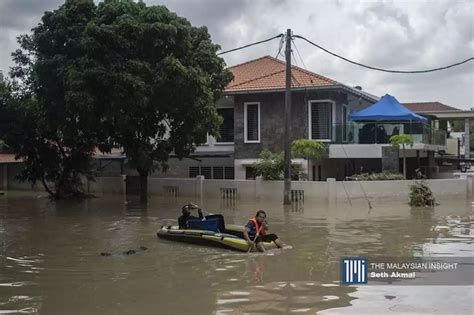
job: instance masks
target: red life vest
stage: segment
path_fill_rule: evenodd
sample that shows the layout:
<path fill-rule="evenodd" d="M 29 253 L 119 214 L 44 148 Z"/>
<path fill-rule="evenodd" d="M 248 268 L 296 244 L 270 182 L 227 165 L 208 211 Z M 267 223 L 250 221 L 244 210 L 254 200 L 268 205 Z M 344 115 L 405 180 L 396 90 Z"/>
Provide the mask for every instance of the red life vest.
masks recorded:
<path fill-rule="evenodd" d="M 256 232 L 256 236 L 261 235 L 266 235 L 266 229 L 263 225 L 259 225 L 257 220 L 256 217 L 253 217 L 249 220 L 251 221 L 255 224 Z"/>

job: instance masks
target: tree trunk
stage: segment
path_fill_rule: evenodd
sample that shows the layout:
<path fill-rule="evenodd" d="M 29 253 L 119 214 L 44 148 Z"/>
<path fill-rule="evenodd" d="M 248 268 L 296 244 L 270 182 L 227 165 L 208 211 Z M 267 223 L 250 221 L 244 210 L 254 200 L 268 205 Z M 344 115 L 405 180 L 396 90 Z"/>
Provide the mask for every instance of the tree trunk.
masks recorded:
<path fill-rule="evenodd" d="M 145 176 L 143 173 L 140 173 L 140 200 L 143 202 L 147 202 L 148 192 L 148 184 L 147 180 L 148 176 L 145 172 Z"/>
<path fill-rule="evenodd" d="M 56 199 L 57 198 L 56 193 L 53 192 L 46 183 L 46 181 L 43 175 L 41 178 L 41 181 L 43 186 L 50 196 Z"/>

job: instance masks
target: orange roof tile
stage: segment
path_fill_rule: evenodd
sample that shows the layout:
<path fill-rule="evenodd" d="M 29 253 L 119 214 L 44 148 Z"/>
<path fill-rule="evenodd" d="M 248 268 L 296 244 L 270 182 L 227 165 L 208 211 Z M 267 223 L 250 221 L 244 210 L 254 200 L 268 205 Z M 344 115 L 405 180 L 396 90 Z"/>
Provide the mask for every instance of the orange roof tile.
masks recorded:
<path fill-rule="evenodd" d="M 4 153 L 0 153 L 0 163 L 21 163 L 23 160 L 21 158 L 17 160 L 18 159 L 15 159 L 16 154 Z M 123 152 L 124 151 L 120 148 L 112 148 L 110 154 L 118 154 Z M 93 155 L 95 156 L 99 156 L 106 155 L 106 154 L 101 152 L 98 148 L 95 148 Z"/>
<path fill-rule="evenodd" d="M 285 71 L 286 67 L 286 63 L 278 59 L 269 56 L 265 56 L 260 58 L 243 63 L 229 68 L 235 78 L 230 82 L 226 88 L 225 92 L 276 89 L 284 89 L 286 80 Z M 296 66 L 292 66 L 292 87 L 321 87 L 338 85 L 338 82 Z"/>
<path fill-rule="evenodd" d="M 22 159 L 15 160 L 15 154 L 4 153 L 0 153 L 0 163 L 21 163 L 22 161 Z"/>
<path fill-rule="evenodd" d="M 416 102 L 414 103 L 405 103 L 404 105 L 409 109 L 414 112 L 420 113 L 427 112 L 432 112 L 453 111 L 460 111 L 460 109 L 449 106 L 439 102 Z"/>

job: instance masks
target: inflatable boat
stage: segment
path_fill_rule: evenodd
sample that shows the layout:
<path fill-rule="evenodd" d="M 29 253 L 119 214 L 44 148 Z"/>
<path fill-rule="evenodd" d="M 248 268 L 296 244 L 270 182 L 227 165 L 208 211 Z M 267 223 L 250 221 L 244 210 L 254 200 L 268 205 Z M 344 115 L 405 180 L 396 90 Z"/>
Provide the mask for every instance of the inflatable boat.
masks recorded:
<path fill-rule="evenodd" d="M 176 226 L 162 226 L 160 230 L 157 233 L 158 238 L 163 239 L 200 245 L 217 247 L 227 249 L 248 252 L 250 245 L 243 237 L 244 227 L 235 225 L 225 225 L 222 215 L 209 215 L 202 219 L 193 219 L 188 221 L 189 229 L 180 229 Z M 265 249 L 277 248 L 273 242 L 264 242 Z"/>

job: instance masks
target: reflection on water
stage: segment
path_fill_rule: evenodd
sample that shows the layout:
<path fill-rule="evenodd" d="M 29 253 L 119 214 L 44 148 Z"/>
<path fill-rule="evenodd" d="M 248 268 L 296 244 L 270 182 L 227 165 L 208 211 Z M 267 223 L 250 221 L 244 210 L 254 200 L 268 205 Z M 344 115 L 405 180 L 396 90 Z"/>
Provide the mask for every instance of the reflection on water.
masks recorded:
<path fill-rule="evenodd" d="M 67 202 L 51 203 L 48 199 L 29 194 L 12 193 L 0 197 L 0 314 L 17 313 L 66 314 L 269 314 L 345 313 L 379 314 L 391 311 L 401 313 L 442 313 L 471 314 L 473 287 L 414 287 L 374 286 L 348 287 L 339 285 L 338 263 L 341 256 L 394 256 L 435 255 L 472 256 L 473 219 L 470 201 L 447 200 L 434 210 L 412 209 L 401 203 L 374 203 L 371 210 L 364 201 L 329 206 L 325 204 L 300 204 L 288 207 L 270 203 L 245 203 L 225 204 L 218 200 L 205 200 L 204 209 L 208 212 L 224 214 L 227 223 L 243 224 L 260 208 L 267 210 L 271 230 L 294 248 L 282 251 L 271 251 L 265 254 L 248 254 L 159 240 L 155 233 L 161 225 L 176 224 L 181 205 L 192 200 L 178 200 L 152 199 L 146 206 L 137 200 L 117 196 L 90 199 L 82 202 Z M 123 251 L 141 247 L 149 248 L 134 255 L 122 255 Z M 100 252 L 111 252 L 112 256 L 100 256 Z"/>

